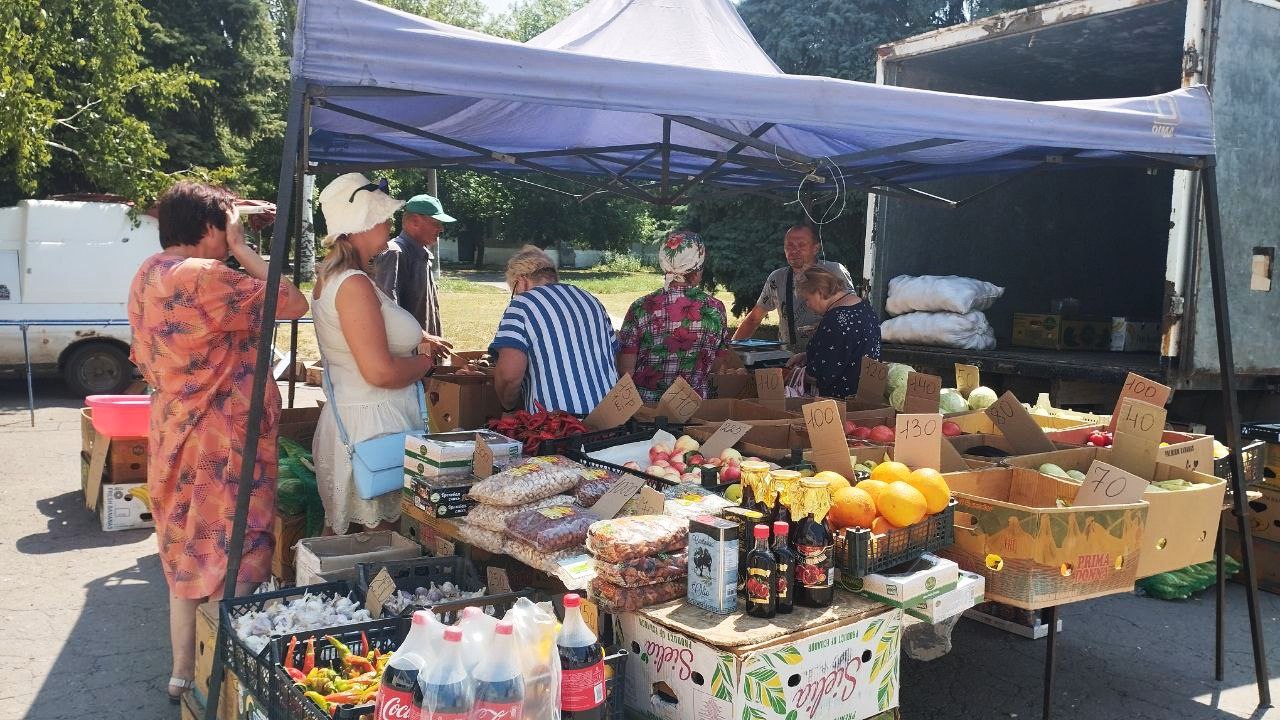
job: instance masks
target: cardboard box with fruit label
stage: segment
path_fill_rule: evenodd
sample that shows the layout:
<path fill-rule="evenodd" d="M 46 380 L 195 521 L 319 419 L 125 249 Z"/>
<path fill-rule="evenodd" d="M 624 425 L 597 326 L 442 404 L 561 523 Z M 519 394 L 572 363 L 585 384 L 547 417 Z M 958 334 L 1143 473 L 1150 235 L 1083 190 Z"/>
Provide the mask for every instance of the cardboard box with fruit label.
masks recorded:
<path fill-rule="evenodd" d="M 865 720 L 896 708 L 899 702 L 899 661 L 903 611 L 887 608 L 881 613 L 858 621 L 830 623 L 811 630 L 799 631 L 752 646 L 720 647 L 654 622 L 645 612 L 618 615 L 615 628 L 619 642 L 628 650 L 625 701 L 629 716 L 655 720 L 687 720 L 691 718 L 792 718 L 798 720 Z"/>

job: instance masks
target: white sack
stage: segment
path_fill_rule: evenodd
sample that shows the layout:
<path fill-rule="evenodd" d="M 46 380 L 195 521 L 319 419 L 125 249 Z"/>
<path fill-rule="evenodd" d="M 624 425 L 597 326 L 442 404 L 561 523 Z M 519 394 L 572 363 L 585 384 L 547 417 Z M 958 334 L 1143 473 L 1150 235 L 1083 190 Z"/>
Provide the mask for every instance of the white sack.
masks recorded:
<path fill-rule="evenodd" d="M 987 310 L 1003 293 L 1005 289 L 991 283 L 971 278 L 955 276 L 917 276 L 901 275 L 890 280 L 885 310 L 889 315 L 894 316 L 916 311 L 935 312 L 969 313 L 976 310 Z"/>
<path fill-rule="evenodd" d="M 881 326 L 882 341 L 886 343 L 941 346 L 963 349 L 991 349 L 995 347 L 995 335 L 984 314 L 976 311 L 963 314 L 944 312 L 913 312 L 884 321 Z"/>

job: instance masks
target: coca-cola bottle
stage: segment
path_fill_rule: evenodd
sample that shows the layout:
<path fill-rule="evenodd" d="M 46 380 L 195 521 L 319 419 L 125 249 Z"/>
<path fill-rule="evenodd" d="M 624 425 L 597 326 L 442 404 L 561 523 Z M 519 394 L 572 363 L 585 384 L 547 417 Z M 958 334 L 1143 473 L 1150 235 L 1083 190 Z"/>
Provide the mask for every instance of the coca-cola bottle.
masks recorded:
<path fill-rule="evenodd" d="M 376 698 L 374 720 L 418 720 L 420 713 L 421 697 L 418 678 L 426 659 L 432 655 L 431 636 L 431 617 L 427 611 L 418 611 L 413 614 L 411 629 L 403 642 L 394 652 L 383 673 Z"/>
<path fill-rule="evenodd" d="M 581 615 L 581 598 L 575 594 L 564 595 L 565 619 L 557 640 L 558 651 L 561 663 L 560 703 L 562 720 L 604 720 L 605 689 L 604 653 L 597 637 L 586 624 Z"/>
<path fill-rule="evenodd" d="M 521 720 L 523 714 L 524 680 L 517 658 L 517 650 L 513 633 L 514 627 L 511 622 L 504 621 L 497 624 L 487 659 L 478 665 L 473 674 L 475 698 L 472 714 L 473 720 Z"/>
<path fill-rule="evenodd" d="M 461 656 L 462 630 L 448 627 L 444 632 L 443 648 L 437 656 L 423 666 L 418 678 L 421 695 L 421 720 L 469 720 L 473 704 L 473 690 L 471 681 L 465 669 Z"/>

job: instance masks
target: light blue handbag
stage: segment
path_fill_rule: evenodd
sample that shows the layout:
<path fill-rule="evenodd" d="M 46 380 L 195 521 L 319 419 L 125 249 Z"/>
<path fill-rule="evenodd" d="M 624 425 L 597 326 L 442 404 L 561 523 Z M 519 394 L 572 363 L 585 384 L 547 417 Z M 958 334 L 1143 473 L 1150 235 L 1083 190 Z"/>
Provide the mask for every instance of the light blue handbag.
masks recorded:
<path fill-rule="evenodd" d="M 350 457 L 356 489 L 361 499 L 369 500 L 393 492 L 399 492 L 403 486 L 404 480 L 403 466 L 406 432 L 389 433 L 358 442 L 353 446 L 338 411 L 330 373 L 326 365 L 323 377 L 325 392 L 331 407 L 341 439 Z M 428 414 L 422 382 L 414 382 L 424 429 L 428 426 Z"/>

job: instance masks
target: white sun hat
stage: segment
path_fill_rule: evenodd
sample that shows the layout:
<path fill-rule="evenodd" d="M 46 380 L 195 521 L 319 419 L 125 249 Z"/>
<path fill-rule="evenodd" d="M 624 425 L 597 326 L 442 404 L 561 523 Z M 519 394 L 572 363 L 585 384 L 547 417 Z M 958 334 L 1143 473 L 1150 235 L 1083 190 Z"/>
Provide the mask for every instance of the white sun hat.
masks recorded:
<path fill-rule="evenodd" d="M 329 247 L 338 235 L 358 233 L 367 230 L 388 219 L 406 203 L 388 195 L 386 181 L 372 182 L 362 173 L 347 173 L 336 178 L 321 191 L 319 199 L 328 234 L 322 243 L 324 247 Z"/>

